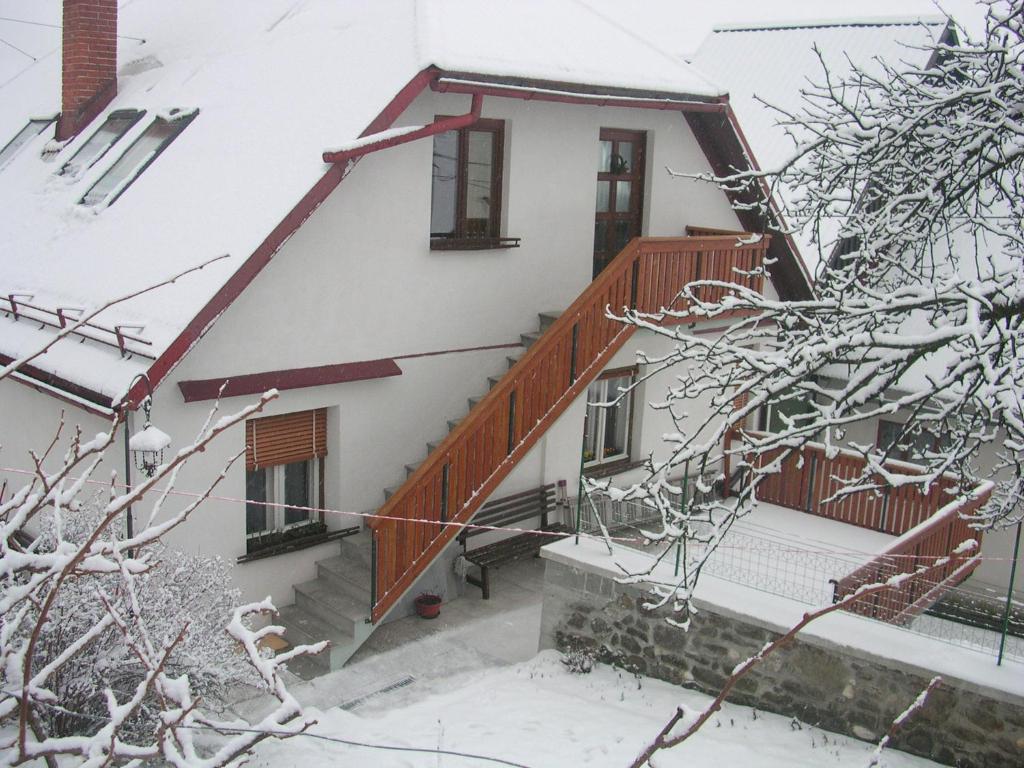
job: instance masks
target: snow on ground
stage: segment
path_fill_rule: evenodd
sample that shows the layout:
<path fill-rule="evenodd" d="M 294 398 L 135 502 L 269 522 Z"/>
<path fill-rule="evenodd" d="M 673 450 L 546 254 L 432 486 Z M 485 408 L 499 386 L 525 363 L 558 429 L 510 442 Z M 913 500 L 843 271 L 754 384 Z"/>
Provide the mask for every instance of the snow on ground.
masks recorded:
<path fill-rule="evenodd" d="M 590 674 L 573 674 L 564 667 L 557 652 L 545 651 L 528 661 L 508 667 L 478 671 L 433 682 L 427 695 L 414 685 L 366 701 L 354 709 L 306 710 L 319 721 L 311 733 L 374 744 L 449 750 L 496 758 L 532 768 L 576 766 L 626 766 L 659 730 L 680 703 L 697 710 L 706 706 L 711 698 L 663 682 L 598 664 Z M 867 765 L 873 745 L 784 718 L 729 704 L 704 729 L 686 743 L 655 759 L 658 767 L 741 766 L 753 768 L 784 768 Z M 263 745 L 252 766 L 300 765 L 304 768 L 318 768 L 342 764 L 375 766 L 379 768 L 499 765 L 482 759 L 351 746 L 309 737 Z M 884 764 L 893 768 L 922 768 L 937 764 L 896 752 L 885 752 Z"/>

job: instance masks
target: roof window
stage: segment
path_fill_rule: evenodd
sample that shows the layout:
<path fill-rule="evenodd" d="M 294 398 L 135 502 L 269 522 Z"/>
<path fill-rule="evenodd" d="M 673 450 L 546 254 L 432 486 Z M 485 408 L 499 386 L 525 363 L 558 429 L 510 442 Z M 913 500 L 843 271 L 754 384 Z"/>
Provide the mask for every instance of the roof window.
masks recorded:
<path fill-rule="evenodd" d="M 47 117 L 45 118 L 32 118 L 24 128 L 0 150 L 0 168 L 2 168 L 12 159 L 21 147 L 31 139 L 38 135 L 47 127 L 55 121 L 56 117 Z"/>
<path fill-rule="evenodd" d="M 118 110 L 111 113 L 103 123 L 60 170 L 58 174 L 74 179 L 100 159 L 109 149 L 123 137 L 128 130 L 144 116 L 145 112 L 137 110 Z"/>
<path fill-rule="evenodd" d="M 80 201 L 84 206 L 112 205 L 118 198 L 159 155 L 194 118 L 198 110 L 187 111 L 175 109 L 164 115 L 158 116 L 121 156 L 98 180 Z"/>

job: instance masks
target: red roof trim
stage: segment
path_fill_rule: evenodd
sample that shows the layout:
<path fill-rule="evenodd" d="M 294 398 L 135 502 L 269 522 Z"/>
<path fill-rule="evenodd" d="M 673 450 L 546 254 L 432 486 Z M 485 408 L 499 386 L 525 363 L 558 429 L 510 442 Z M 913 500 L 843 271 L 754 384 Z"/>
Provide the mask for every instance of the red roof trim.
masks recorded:
<path fill-rule="evenodd" d="M 345 166 L 332 165 L 315 185 L 295 206 L 178 335 L 148 370 L 148 377 L 154 390 L 185 355 L 269 262 L 273 255 L 340 183 L 345 175 Z M 360 135 L 365 136 L 385 130 L 429 84 L 438 72 L 436 68 L 428 67 L 416 75 L 392 100 Z M 144 383 L 140 381 L 130 390 L 125 399 L 129 407 L 136 409 L 146 394 Z"/>
<path fill-rule="evenodd" d="M 207 401 L 222 397 L 231 397 L 256 394 L 272 389 L 285 390 L 321 386 L 347 382 L 369 380 L 401 375 L 402 371 L 392 358 L 258 373 L 212 379 L 179 381 L 178 385 L 185 402 Z"/>
<path fill-rule="evenodd" d="M 691 101 L 683 99 L 631 97 L 566 90 L 571 86 L 546 88 L 524 85 L 475 82 L 463 82 L 444 79 L 431 83 L 431 88 L 437 92 L 515 98 L 530 101 L 541 101 L 594 106 L 604 106 L 689 112 L 724 112 L 727 106 L 725 100 L 701 101 Z"/>

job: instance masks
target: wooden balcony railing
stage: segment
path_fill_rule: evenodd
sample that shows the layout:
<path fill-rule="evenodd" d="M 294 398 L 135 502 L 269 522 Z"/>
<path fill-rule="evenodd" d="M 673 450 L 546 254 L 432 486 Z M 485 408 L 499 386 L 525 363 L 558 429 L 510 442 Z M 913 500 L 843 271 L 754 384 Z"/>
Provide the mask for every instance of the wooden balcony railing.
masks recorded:
<path fill-rule="evenodd" d="M 829 459 L 823 445 L 809 444 L 782 459 L 780 472 L 762 476 L 756 491 L 758 500 L 899 537 L 864 566 L 835 580 L 834 600 L 839 600 L 856 591 L 861 585 L 882 582 L 897 574 L 912 573 L 921 566 L 930 568 L 927 578 L 910 579 L 898 588 L 852 602 L 845 610 L 899 624 L 928 607 L 948 589 L 966 578 L 980 563 L 981 532 L 970 528 L 965 518 L 985 504 L 992 489 L 988 483 L 967 494 L 957 492 L 958 478 L 945 474 L 927 487 L 908 485 L 876 491 L 867 490 L 831 499 L 848 481 L 860 477 L 867 462 L 861 456 L 844 450 Z M 892 461 L 886 467 L 904 474 L 916 474 L 922 470 L 910 463 Z M 755 466 L 763 467 L 780 457 L 782 448 L 758 456 Z M 968 539 L 977 543 L 969 549 L 957 550 Z M 940 558 L 949 558 L 938 568 L 932 568 Z"/>
<path fill-rule="evenodd" d="M 656 314 L 665 308 L 685 312 L 687 308 L 678 295 L 686 284 L 704 279 L 761 289 L 762 275 L 749 273 L 762 264 L 770 239 L 766 236 L 753 243 L 741 243 L 736 236 L 633 239 L 429 456 L 386 503 L 370 523 L 373 533 L 372 621 L 377 622 L 460 529 L 445 522 L 466 523 L 560 414 L 582 393 L 635 329 L 606 317 L 606 308 L 616 312 L 629 307 Z M 700 286 L 698 298 L 712 301 L 722 298 L 729 289 L 719 285 Z M 664 320 L 671 323 L 691 322 L 698 318 L 685 315 Z"/>

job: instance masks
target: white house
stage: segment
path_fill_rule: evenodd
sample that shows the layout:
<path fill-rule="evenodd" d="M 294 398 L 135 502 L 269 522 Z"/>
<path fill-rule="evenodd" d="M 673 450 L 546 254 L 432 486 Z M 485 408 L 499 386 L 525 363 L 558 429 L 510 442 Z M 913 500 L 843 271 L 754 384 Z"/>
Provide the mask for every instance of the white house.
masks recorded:
<path fill-rule="evenodd" d="M 659 446 L 663 416 L 643 408 L 644 388 L 612 409 L 593 409 L 584 434 L 587 399 L 605 399 L 636 373 L 635 349 L 658 353 L 654 338 L 597 337 L 604 306 L 673 296 L 691 270 L 754 266 L 764 247 L 738 246 L 735 238 L 685 238 L 687 228 L 760 231 L 764 223 L 737 216 L 723 192 L 668 176 L 664 168 L 703 172 L 749 162 L 723 88 L 577 2 L 497 4 L 455 0 L 199 2 L 64 0 L 63 54 L 42 58 L 0 89 L 0 206 L 2 210 L 0 360 L 7 362 L 37 348 L 84 311 L 199 266 L 171 284 L 115 304 L 0 386 L 4 476 L 16 485 L 33 449 L 50 441 L 62 409 L 88 433 L 102 430 L 119 408 L 137 409 L 152 387 L 152 421 L 179 446 L 189 443 L 223 387 L 221 408 L 234 412 L 273 386 L 281 392 L 260 417 L 222 437 L 180 477 L 181 491 L 202 490 L 235 454 L 245 451 L 200 513 L 172 535 L 172 545 L 238 561 L 234 579 L 248 597 L 272 595 L 294 633 L 330 634 L 340 664 L 375 623 L 397 604 L 413 582 L 445 590 L 456 530 L 390 520 L 339 543 L 340 532 L 366 526 L 362 512 L 417 520 L 466 521 L 484 501 L 565 480 L 574 489 L 581 472 L 626 472 Z M 809 295 L 809 280 L 791 241 L 776 236 L 767 251 L 778 261 L 766 291 L 796 297 Z M 573 317 L 537 316 L 575 305 Z M 508 368 L 540 336 L 530 359 Z M 125 430 L 135 434 L 143 424 L 135 412 Z M 121 451 L 107 459 L 124 476 Z M 537 333 L 553 322 L 561 337 Z"/>

